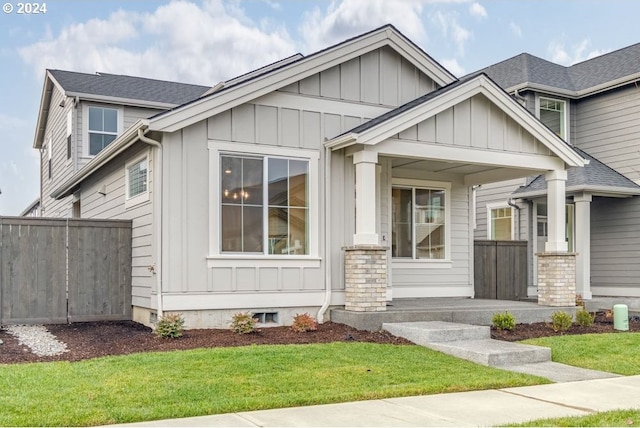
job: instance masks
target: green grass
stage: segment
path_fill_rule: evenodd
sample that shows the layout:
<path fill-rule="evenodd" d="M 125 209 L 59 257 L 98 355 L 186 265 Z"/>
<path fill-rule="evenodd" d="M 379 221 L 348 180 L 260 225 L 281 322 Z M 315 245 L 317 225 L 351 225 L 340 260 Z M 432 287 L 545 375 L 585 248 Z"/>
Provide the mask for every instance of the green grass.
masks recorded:
<path fill-rule="evenodd" d="M 636 427 L 640 426 L 640 410 L 616 410 L 614 411 L 602 412 L 580 417 L 568 417 L 537 420 L 520 424 L 514 424 L 508 426 L 539 427 L 547 427 L 551 426 L 556 427 L 611 427 L 632 426 Z"/>
<path fill-rule="evenodd" d="M 509 387 L 548 383 L 545 379 L 477 365 L 417 346 L 401 346 L 360 343 L 335 343 L 317 345 L 257 346 L 139 354 L 102 358 L 73 363 L 65 362 L 7 365 L 0 365 L 0 426 L 70 426 L 120 423 L 261 409 L 460 391 Z"/>
<path fill-rule="evenodd" d="M 580 367 L 625 375 L 635 375 L 640 374 L 640 360 L 637 356 L 637 351 L 640 346 L 640 333 L 608 333 L 602 334 L 572 335 L 548 337 L 527 340 L 522 343 L 550 347 L 552 351 L 552 361 Z"/>

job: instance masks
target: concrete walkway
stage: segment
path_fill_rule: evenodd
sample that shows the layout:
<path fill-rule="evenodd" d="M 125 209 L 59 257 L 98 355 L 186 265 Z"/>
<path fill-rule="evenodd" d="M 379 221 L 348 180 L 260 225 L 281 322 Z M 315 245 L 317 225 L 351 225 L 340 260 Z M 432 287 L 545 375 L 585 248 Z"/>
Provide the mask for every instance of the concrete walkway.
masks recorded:
<path fill-rule="evenodd" d="M 536 419 L 569 416 L 582 416 L 597 412 L 619 409 L 640 409 L 640 376 L 632 376 L 525 387 L 376 400 L 314 406 L 257 411 L 179 419 L 145 422 L 126 426 L 189 427 L 303 427 L 311 426 L 324 427 L 368 426 L 373 427 L 386 426 L 391 427 L 446 426 L 492 426 L 523 422 Z"/>

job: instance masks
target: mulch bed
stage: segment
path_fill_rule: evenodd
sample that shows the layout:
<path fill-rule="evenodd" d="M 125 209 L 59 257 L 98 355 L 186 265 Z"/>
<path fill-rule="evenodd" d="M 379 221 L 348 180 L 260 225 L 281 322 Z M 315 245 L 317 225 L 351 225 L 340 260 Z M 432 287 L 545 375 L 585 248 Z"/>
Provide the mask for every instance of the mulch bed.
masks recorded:
<path fill-rule="evenodd" d="M 76 361 L 110 355 L 118 355 L 140 352 L 182 350 L 186 349 L 271 344 L 290 344 L 323 343 L 342 341 L 352 341 L 391 344 L 411 344 L 407 340 L 396 337 L 384 331 L 376 332 L 360 331 L 342 324 L 328 322 L 320 325 L 316 331 L 301 333 L 294 332 L 288 327 L 263 328 L 259 332 L 245 335 L 236 334 L 227 329 L 206 329 L 186 330 L 180 339 L 160 339 L 149 328 L 131 321 L 118 321 L 116 322 L 92 322 L 63 325 L 47 325 L 48 330 L 61 341 L 66 344 L 69 351 L 58 356 L 40 357 L 34 354 L 25 346 L 20 345 L 16 339 L 0 328 L 0 339 L 3 343 L 0 347 L 0 364 L 54 361 Z M 612 321 L 603 313 L 599 313 L 594 324 L 589 327 L 575 325 L 565 332 L 554 332 L 549 323 L 520 324 L 512 331 L 491 329 L 491 334 L 494 339 L 509 341 L 516 341 L 538 337 L 568 334 L 606 333 L 615 332 Z M 640 319 L 633 318 L 629 323 L 630 331 L 635 332 L 640 331 Z"/>

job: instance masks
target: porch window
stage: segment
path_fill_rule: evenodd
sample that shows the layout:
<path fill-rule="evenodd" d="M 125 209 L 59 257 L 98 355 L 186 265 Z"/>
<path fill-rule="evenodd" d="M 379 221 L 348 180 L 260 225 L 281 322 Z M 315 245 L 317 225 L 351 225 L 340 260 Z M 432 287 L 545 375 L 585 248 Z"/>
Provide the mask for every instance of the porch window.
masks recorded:
<path fill-rule="evenodd" d="M 309 161 L 291 158 L 223 155 L 221 161 L 221 251 L 225 253 L 251 253 L 279 255 L 308 255 L 309 227 Z"/>
<path fill-rule="evenodd" d="M 560 137 L 566 140 L 567 138 L 566 125 L 567 121 L 566 116 L 566 102 L 562 100 L 540 97 L 539 102 L 539 119 L 548 127 Z"/>
<path fill-rule="evenodd" d="M 434 188 L 400 187 L 392 187 L 392 257 L 416 259 L 431 259 L 440 260 L 445 259 L 446 225 L 445 199 L 446 195 L 445 189 Z"/>
<path fill-rule="evenodd" d="M 490 240 L 512 240 L 514 235 L 513 208 L 508 206 L 492 206 L 488 205 L 487 208 L 489 220 L 488 224 L 489 226 L 487 233 Z"/>

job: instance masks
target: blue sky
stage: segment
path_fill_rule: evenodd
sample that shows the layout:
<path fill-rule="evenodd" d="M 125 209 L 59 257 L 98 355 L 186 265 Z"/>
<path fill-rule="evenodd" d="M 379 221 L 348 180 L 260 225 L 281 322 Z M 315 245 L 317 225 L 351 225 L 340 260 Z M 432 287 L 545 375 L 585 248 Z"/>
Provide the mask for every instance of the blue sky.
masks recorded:
<path fill-rule="evenodd" d="M 39 195 L 38 154 L 32 147 L 45 69 L 54 68 L 93 73 L 99 71 L 210 85 L 298 52 L 307 54 L 387 23 L 393 24 L 449 70 L 460 76 L 524 52 L 566 65 L 640 42 L 637 19 L 640 14 L 640 2 L 633 0 L 534 0 L 475 1 L 457 0 L 344 0 L 340 1 L 240 0 L 165 1 L 57 0 L 46 1 L 46 14 L 17 14 L 18 1 L 0 0 L 3 5 L 13 5 L 12 13 L 0 12 L 0 61 L 2 65 L 0 93 L 0 215 L 17 215 Z"/>

